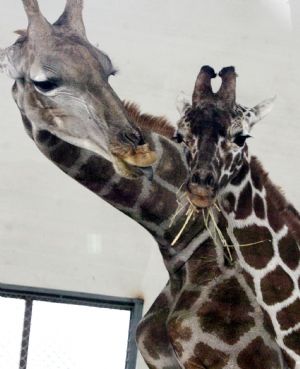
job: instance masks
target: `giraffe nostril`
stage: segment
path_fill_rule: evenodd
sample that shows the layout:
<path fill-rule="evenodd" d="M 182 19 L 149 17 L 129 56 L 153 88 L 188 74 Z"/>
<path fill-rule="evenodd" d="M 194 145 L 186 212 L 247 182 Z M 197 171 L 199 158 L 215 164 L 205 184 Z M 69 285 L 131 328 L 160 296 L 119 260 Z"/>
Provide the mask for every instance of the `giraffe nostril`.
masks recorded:
<path fill-rule="evenodd" d="M 215 183 L 215 180 L 212 174 L 208 174 L 205 179 L 204 182 L 205 185 L 209 187 L 214 187 Z"/>
<path fill-rule="evenodd" d="M 215 178 L 213 174 L 212 173 L 205 170 L 201 171 L 198 171 L 192 174 L 191 178 L 190 180 L 191 184 L 195 184 L 204 187 L 208 187 L 213 188 L 215 185 Z"/>
<path fill-rule="evenodd" d="M 136 132 L 125 132 L 123 133 L 123 137 L 125 141 L 126 142 L 132 144 L 134 146 L 143 145 L 145 143 L 143 137 L 141 135 Z"/>
<path fill-rule="evenodd" d="M 201 180 L 200 175 L 198 173 L 194 173 L 191 178 L 191 183 L 196 184 L 200 184 Z"/>

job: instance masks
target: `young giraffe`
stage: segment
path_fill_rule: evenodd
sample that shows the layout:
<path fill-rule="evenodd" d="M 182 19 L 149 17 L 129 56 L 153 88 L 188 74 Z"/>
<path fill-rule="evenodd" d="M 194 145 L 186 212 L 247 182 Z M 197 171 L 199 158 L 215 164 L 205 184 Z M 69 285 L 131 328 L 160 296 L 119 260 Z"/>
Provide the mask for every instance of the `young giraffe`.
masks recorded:
<path fill-rule="evenodd" d="M 13 46 L 2 52 L 3 64 L 14 79 L 13 96 L 20 110 L 26 131 L 41 151 L 63 171 L 145 227 L 156 239 L 170 275 L 169 282 L 139 326 L 137 337 L 139 346 L 149 368 L 162 369 L 197 368 L 221 368 L 260 369 L 263 361 L 266 369 L 283 369 L 284 365 L 279 348 L 263 323 L 263 315 L 250 288 L 246 285 L 244 277 L 237 268 L 229 268 L 225 265 L 222 247 L 215 248 L 201 217 L 194 219 L 174 248 L 170 244 L 184 223 L 183 217 L 178 217 L 170 228 L 170 221 L 177 208 L 176 196 L 187 175 L 185 160 L 182 150 L 161 134 L 171 138 L 175 130 L 163 119 L 140 114 L 133 104 L 123 106 L 108 84 L 108 75 L 114 72 L 109 58 L 90 44 L 86 37 L 81 15 L 82 1 L 68 1 L 64 13 L 54 25 L 50 25 L 40 12 L 36 0 L 23 0 L 29 20 L 29 26 Z M 153 165 L 154 177 L 151 183 L 143 173 L 151 176 L 151 170 L 147 166 L 155 159 L 154 150 L 158 159 Z M 238 314 L 242 307 L 242 317 Z"/>
<path fill-rule="evenodd" d="M 238 263 L 243 270 L 247 283 L 254 293 L 259 304 L 272 331 L 272 335 L 281 348 L 289 368 L 300 368 L 300 253 L 299 249 L 300 237 L 300 216 L 291 204 L 287 202 L 281 192 L 270 180 L 257 159 L 249 155 L 246 141 L 252 128 L 257 121 L 257 107 L 249 110 L 235 103 L 236 74 L 233 67 L 224 68 L 219 74 L 223 80 L 221 90 L 215 95 L 211 87 L 211 78 L 216 77 L 213 69 L 205 66 L 196 81 L 203 87 L 194 92 L 192 105 L 186 107 L 184 115 L 178 124 L 177 138 L 184 142 L 187 149 L 187 158 L 190 170 L 187 183 L 188 196 L 193 204 L 202 210 L 209 208 L 216 200 L 226 221 L 219 225 L 223 233 L 235 247 Z M 272 100 L 264 102 L 268 111 Z"/>

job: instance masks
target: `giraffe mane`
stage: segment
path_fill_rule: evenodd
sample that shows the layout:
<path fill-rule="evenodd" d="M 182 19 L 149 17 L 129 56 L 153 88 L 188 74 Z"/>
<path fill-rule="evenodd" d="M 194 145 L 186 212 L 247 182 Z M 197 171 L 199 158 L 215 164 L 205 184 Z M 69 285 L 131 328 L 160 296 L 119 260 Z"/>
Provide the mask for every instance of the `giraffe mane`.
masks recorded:
<path fill-rule="evenodd" d="M 140 109 L 138 105 L 132 102 L 124 101 L 124 105 L 127 112 L 130 120 L 134 122 L 137 126 L 143 130 L 148 131 L 154 132 L 167 138 L 171 139 L 174 135 L 175 131 L 175 127 L 168 120 L 168 119 L 162 116 L 154 116 L 149 114 L 141 113 Z"/>

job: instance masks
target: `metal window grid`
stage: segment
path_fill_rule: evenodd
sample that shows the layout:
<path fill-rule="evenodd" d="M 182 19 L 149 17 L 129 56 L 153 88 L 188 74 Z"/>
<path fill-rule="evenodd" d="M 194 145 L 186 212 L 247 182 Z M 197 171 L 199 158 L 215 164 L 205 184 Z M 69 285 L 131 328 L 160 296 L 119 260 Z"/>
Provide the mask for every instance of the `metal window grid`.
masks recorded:
<path fill-rule="evenodd" d="M 138 323 L 142 316 L 143 304 L 143 300 L 138 299 L 114 297 L 87 293 L 64 291 L 51 289 L 37 288 L 3 284 L 0 283 L 0 296 L 5 297 L 17 298 L 25 300 L 25 309 L 23 327 L 19 369 L 26 369 L 27 365 L 27 357 L 28 353 L 33 301 L 43 301 L 67 304 L 90 306 L 94 307 L 115 309 L 122 310 L 130 310 L 130 320 L 128 336 L 128 340 L 126 360 L 126 364 L 125 369 L 136 369 L 137 349 L 135 338 L 135 334 Z"/>

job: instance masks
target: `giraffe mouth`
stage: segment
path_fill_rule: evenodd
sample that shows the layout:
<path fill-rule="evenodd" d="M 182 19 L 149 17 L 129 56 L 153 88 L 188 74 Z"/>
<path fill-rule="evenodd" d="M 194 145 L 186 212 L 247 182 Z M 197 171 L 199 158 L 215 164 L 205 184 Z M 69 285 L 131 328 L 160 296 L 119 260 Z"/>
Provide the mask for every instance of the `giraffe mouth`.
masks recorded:
<path fill-rule="evenodd" d="M 151 181 L 152 181 L 154 176 L 153 169 L 151 165 L 145 166 L 147 165 L 141 166 L 134 165 L 134 162 L 130 161 L 130 163 L 127 162 L 123 159 L 115 155 L 112 155 L 112 159 L 113 165 L 118 174 L 122 176 L 123 177 L 130 179 L 137 179 L 143 176 L 145 176 Z"/>
<path fill-rule="evenodd" d="M 198 208 L 204 209 L 212 206 L 214 202 L 214 200 L 213 198 L 196 195 L 189 193 L 188 194 L 189 198 L 192 204 Z"/>
<path fill-rule="evenodd" d="M 212 206 L 215 200 L 215 196 L 213 196 L 210 190 L 202 189 L 198 189 L 197 192 L 191 191 L 187 191 L 188 196 L 191 203 L 198 208 L 203 209 L 208 208 Z"/>
<path fill-rule="evenodd" d="M 152 165 L 156 162 L 157 158 L 157 156 L 155 152 L 151 150 L 148 144 L 138 146 L 134 149 L 130 150 L 122 156 L 119 157 L 126 163 L 130 165 L 143 168 L 144 167 L 148 167 Z"/>
<path fill-rule="evenodd" d="M 128 178 L 137 178 L 144 175 L 151 180 L 153 179 L 153 172 L 152 165 L 157 161 L 157 156 L 155 152 L 151 150 L 148 144 L 143 144 L 145 145 L 140 145 L 133 148 L 129 146 L 112 145 L 110 149 L 112 154 L 114 164 L 116 169 L 119 173 L 121 175 Z"/>

